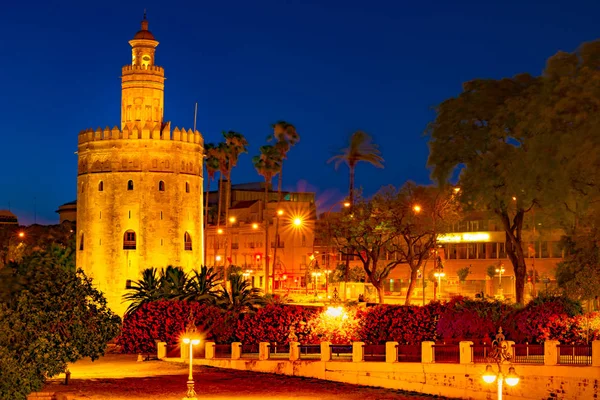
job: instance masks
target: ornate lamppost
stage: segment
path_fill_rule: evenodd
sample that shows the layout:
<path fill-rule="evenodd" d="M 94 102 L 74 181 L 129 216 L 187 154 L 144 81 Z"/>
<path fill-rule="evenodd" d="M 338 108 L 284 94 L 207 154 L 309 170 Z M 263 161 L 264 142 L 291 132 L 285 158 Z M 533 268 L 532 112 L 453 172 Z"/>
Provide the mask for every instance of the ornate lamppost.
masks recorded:
<path fill-rule="evenodd" d="M 510 386 L 514 386 L 518 384 L 520 379 L 512 365 L 510 366 L 506 375 L 502 372 L 502 363 L 507 362 L 511 362 L 512 358 L 512 354 L 508 349 L 508 345 L 502 332 L 502 328 L 500 327 L 494 341 L 492 343 L 492 349 L 488 357 L 488 362 L 491 362 L 486 366 L 486 370 L 482 377 L 486 383 L 492 383 L 497 380 L 497 395 L 498 400 L 502 400 L 502 387 L 504 382 Z M 496 363 L 498 368 L 498 373 L 495 373 L 491 363 Z"/>
<path fill-rule="evenodd" d="M 184 400 L 196 399 L 196 393 L 194 389 L 194 382 L 192 373 L 193 357 L 193 346 L 200 344 L 200 338 L 193 321 L 193 316 L 190 314 L 189 320 L 186 329 L 186 331 L 182 339 L 183 343 L 189 345 L 189 374 L 187 384 L 187 391 L 186 396 Z"/>

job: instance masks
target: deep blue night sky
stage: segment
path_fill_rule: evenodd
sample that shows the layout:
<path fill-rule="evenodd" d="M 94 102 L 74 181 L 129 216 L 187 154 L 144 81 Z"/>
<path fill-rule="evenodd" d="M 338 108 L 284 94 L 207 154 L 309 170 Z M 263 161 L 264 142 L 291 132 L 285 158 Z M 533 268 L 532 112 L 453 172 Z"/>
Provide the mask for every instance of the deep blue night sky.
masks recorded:
<path fill-rule="evenodd" d="M 357 169 L 357 183 L 369 195 L 385 184 L 399 185 L 408 179 L 427 184 L 429 174 L 425 166 L 428 150 L 422 132 L 434 115 L 431 107 L 460 92 L 462 82 L 479 77 L 499 78 L 522 72 L 540 73 L 547 58 L 559 50 L 572 51 L 582 42 L 599 38 L 600 1 L 563 1 L 483 1 L 245 0 L 180 2 L 149 0 L 145 1 L 61 2 L 35 1 L 5 3 L 0 12 L 2 151 L 0 158 L 0 209 L 10 206 L 23 224 L 33 223 L 34 201 L 37 197 L 37 223 L 54 223 L 59 217 L 53 212 L 60 204 L 76 199 L 76 156 L 78 131 L 86 128 L 120 125 L 120 68 L 131 61 L 128 42 L 137 30 L 146 7 L 151 30 L 159 42 L 156 63 L 166 69 L 165 118 L 175 126 L 193 127 L 194 102 L 198 102 L 198 127 L 208 143 L 220 140 L 222 129 L 243 132 L 251 143 L 250 153 L 242 156 L 233 174 L 234 182 L 261 180 L 250 163 L 270 131 L 270 124 L 281 118 L 296 124 L 302 140 L 290 153 L 284 168 L 284 187 L 317 191 L 322 202 L 331 203 L 342 198 L 347 189 L 347 167 L 336 170 L 325 161 L 345 144 L 350 134 L 359 128 L 372 134 L 382 150 L 387 165 L 383 171 L 364 164 Z"/>

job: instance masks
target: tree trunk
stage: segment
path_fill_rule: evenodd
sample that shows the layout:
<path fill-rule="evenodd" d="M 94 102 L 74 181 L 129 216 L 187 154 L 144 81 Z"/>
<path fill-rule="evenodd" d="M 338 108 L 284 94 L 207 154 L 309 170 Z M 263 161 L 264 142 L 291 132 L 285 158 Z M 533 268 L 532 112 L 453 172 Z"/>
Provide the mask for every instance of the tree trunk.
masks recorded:
<path fill-rule="evenodd" d="M 275 243 L 274 252 L 272 265 L 271 284 L 274 292 L 275 286 L 274 284 L 275 268 L 277 260 L 277 255 L 279 240 L 279 216 L 278 212 L 282 198 L 282 175 L 283 161 L 280 169 L 278 179 L 278 200 L 275 219 L 275 236 L 274 241 Z"/>
<path fill-rule="evenodd" d="M 226 177 L 227 178 L 226 183 L 225 206 L 225 226 L 229 228 L 226 230 L 227 238 L 225 252 L 225 256 L 227 263 L 228 261 L 230 265 L 234 264 L 228 259 L 232 259 L 232 241 L 233 237 L 232 228 L 233 227 L 229 220 L 229 211 L 231 199 L 231 168 Z"/>
<path fill-rule="evenodd" d="M 511 262 L 515 273 L 515 288 L 516 302 L 520 304 L 524 304 L 524 293 L 526 277 L 526 264 L 524 254 L 522 247 L 522 236 L 521 238 L 523 219 L 525 214 L 524 210 L 518 210 L 512 222 L 512 226 L 507 212 L 498 213 L 500 216 L 503 223 L 506 236 L 506 241 L 505 243 L 507 255 Z"/>
<path fill-rule="evenodd" d="M 416 287 L 417 281 L 418 271 L 418 267 L 415 268 L 411 267 L 410 280 L 409 286 L 408 286 L 406 298 L 405 303 L 405 305 L 409 306 L 411 301 L 414 288 Z"/>
<path fill-rule="evenodd" d="M 269 181 L 265 178 L 265 196 L 263 208 L 263 215 L 265 235 L 265 254 L 263 255 L 264 267 L 264 293 L 266 294 L 268 293 L 269 273 L 269 265 L 268 254 L 269 242 L 268 244 L 269 236 L 268 232 L 269 230 L 269 221 L 267 212 L 267 208 L 269 193 L 268 194 L 269 186 L 268 188 Z"/>
<path fill-rule="evenodd" d="M 208 228 L 208 220 L 209 200 L 209 196 L 211 179 L 212 178 L 208 177 L 207 182 L 207 188 L 205 194 L 205 203 L 204 226 L 204 254 L 203 261 L 204 265 L 207 265 L 207 242 L 208 234 L 207 236 Z"/>
<path fill-rule="evenodd" d="M 355 175 L 354 166 L 350 166 L 349 168 L 350 172 L 349 183 L 349 199 L 350 207 L 353 207 L 354 203 L 354 179 Z"/>
<path fill-rule="evenodd" d="M 219 172 L 218 198 L 218 205 L 217 222 L 216 227 L 217 225 L 217 230 L 220 226 L 220 222 L 222 201 L 222 194 L 223 174 Z"/>
<path fill-rule="evenodd" d="M 384 291 L 382 282 L 379 282 L 379 286 L 376 286 L 377 292 L 378 292 L 378 296 L 379 304 L 384 304 Z"/>

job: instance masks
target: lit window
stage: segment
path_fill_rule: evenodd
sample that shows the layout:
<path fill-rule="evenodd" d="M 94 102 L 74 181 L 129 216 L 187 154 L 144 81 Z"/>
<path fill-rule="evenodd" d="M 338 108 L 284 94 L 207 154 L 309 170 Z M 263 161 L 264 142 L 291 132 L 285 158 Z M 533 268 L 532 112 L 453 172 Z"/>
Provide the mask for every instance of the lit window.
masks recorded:
<path fill-rule="evenodd" d="M 192 240 L 191 235 L 187 232 L 185 232 L 184 237 L 184 249 L 188 251 L 191 251 L 192 249 Z"/>
<path fill-rule="evenodd" d="M 190 186 L 188 181 L 187 183 L 186 181 L 185 186 L 186 193 L 189 193 L 190 191 Z"/>
<path fill-rule="evenodd" d="M 123 245 L 123 249 L 128 250 L 135 250 L 136 248 L 136 234 L 133 230 L 129 230 L 125 232 L 124 237 Z"/>
<path fill-rule="evenodd" d="M 159 181 L 158 190 L 161 191 L 165 191 L 165 185 L 164 181 Z"/>
<path fill-rule="evenodd" d="M 103 191 L 104 187 L 103 185 L 103 181 L 100 181 L 98 185 L 98 191 Z"/>
<path fill-rule="evenodd" d="M 132 191 L 134 189 L 134 185 L 132 180 L 129 180 L 127 184 L 127 189 L 128 191 Z"/>

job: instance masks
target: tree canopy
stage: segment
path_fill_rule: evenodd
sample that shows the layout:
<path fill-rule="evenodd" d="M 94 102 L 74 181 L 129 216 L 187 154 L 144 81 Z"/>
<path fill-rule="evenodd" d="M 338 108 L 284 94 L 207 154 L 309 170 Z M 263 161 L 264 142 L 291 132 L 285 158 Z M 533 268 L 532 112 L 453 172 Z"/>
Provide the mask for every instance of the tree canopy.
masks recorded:
<path fill-rule="evenodd" d="M 539 77 L 523 74 L 498 80 L 488 79 L 477 79 L 464 84 L 463 91 L 458 97 L 449 99 L 438 106 L 436 118 L 428 127 L 430 153 L 428 164 L 432 169 L 432 177 L 440 183 L 451 181 L 457 172 L 464 206 L 492 211 L 500 220 L 506 234 L 506 251 L 515 271 L 517 301 L 522 304 L 526 274 L 522 234 L 525 214 L 538 207 L 550 212 L 563 224 L 572 223 L 588 204 L 598 198 L 600 154 L 600 137 L 597 133 L 599 119 L 600 97 L 600 41 L 583 44 L 575 53 L 559 52 L 548 60 L 544 73 Z"/>
<path fill-rule="evenodd" d="M 45 379 L 65 371 L 67 364 L 84 357 L 95 359 L 104 354 L 107 343 L 119 333 L 120 318 L 108 308 L 104 296 L 94 288 L 91 281 L 81 270 L 73 271 L 64 257 L 52 252 L 46 252 L 23 258 L 22 263 L 13 263 L 1 269 L 0 304 L 0 370 L 2 374 L 0 381 L 0 398 L 25 399 L 28 393 L 40 389 Z"/>

